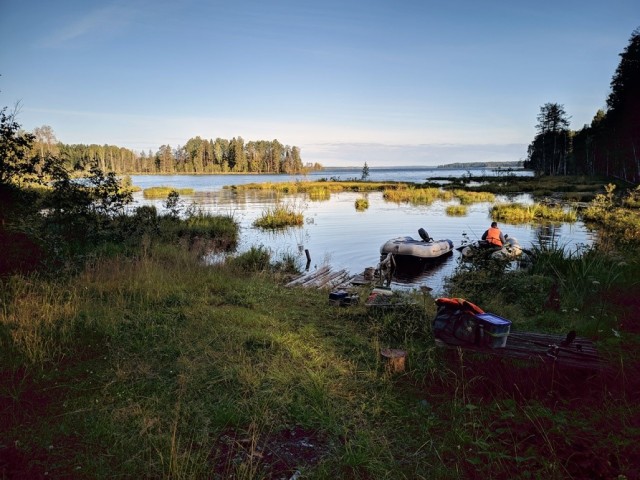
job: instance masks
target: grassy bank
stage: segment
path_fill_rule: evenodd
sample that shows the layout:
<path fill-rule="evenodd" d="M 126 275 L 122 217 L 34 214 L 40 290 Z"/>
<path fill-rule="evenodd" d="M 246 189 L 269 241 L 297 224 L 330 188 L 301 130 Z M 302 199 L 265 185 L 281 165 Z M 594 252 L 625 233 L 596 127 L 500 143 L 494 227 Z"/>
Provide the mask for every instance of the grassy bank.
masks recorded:
<path fill-rule="evenodd" d="M 446 188 L 451 189 L 462 188 L 467 191 L 490 192 L 496 194 L 506 194 L 531 193 L 535 198 L 546 197 L 552 197 L 572 201 L 588 202 L 592 200 L 598 192 L 603 192 L 606 185 L 612 180 L 602 177 L 578 176 L 564 176 L 526 177 L 511 175 L 505 176 L 470 176 L 452 180 L 446 176 L 438 179 L 452 182 Z M 468 185 L 472 182 L 478 185 Z"/>
<path fill-rule="evenodd" d="M 326 291 L 283 288 L 284 277 L 257 252 L 248 254 L 259 262 L 236 261 L 216 266 L 202 265 L 196 252 L 158 244 L 136 258 L 118 256 L 89 263 L 78 275 L 55 281 L 38 276 L 4 279 L 1 310 L 2 414 L 1 465 L 25 476 L 92 478 L 289 478 L 299 470 L 304 478 L 584 478 L 603 470 L 610 477 L 636 469 L 637 407 L 632 390 L 638 387 L 635 364 L 611 329 L 615 327 L 627 345 L 635 338 L 620 324 L 612 304 L 606 304 L 597 327 L 583 312 L 595 313 L 585 305 L 563 297 L 562 311 L 545 312 L 543 281 L 555 267 L 542 267 L 531 275 L 487 284 L 476 291 L 457 283 L 451 290 L 515 320 L 515 325 L 563 331 L 570 327 L 600 334 L 614 370 L 601 375 L 541 368 L 444 351 L 434 345 L 429 326 L 435 311 L 432 297 L 417 294 L 416 303 L 394 312 L 371 311 L 360 305 L 344 308 L 329 305 Z M 558 272 L 578 292 L 613 267 L 612 262 L 570 273 L 571 258 Z M 408 352 L 406 372 L 393 374 L 386 370 L 380 348 L 403 348 Z M 628 262 L 622 274 L 600 282 L 599 295 L 633 279 L 638 263 Z M 502 297 L 488 294 L 507 285 Z"/>

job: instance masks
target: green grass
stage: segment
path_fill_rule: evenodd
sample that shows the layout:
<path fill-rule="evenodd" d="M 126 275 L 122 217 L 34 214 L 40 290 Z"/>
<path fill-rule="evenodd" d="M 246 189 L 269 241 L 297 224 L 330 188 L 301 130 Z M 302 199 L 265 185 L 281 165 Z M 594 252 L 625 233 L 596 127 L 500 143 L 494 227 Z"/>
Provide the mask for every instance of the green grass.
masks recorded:
<path fill-rule="evenodd" d="M 587 208 L 582 213 L 582 218 L 587 222 L 597 224 L 606 231 L 615 234 L 606 236 L 603 240 L 615 244 L 636 246 L 640 244 L 640 212 L 636 206 L 638 195 L 638 188 L 629 191 L 620 199 L 615 196 L 615 185 L 609 183 L 606 187 L 606 193 L 597 195 Z"/>
<path fill-rule="evenodd" d="M 319 187 L 313 187 L 315 188 L 310 188 L 307 192 L 310 200 L 315 201 L 325 201 L 331 199 L 331 190 L 327 188 Z"/>
<path fill-rule="evenodd" d="M 335 181 L 319 180 L 317 181 L 275 182 L 251 183 L 231 186 L 224 186 L 223 188 L 238 190 L 268 190 L 286 194 L 305 193 L 309 193 L 323 191 L 330 192 L 337 192 L 350 191 L 357 192 L 380 191 L 386 189 L 390 189 L 406 187 L 407 183 L 389 182 L 380 182 L 358 181 L 351 180 L 343 181 Z"/>
<path fill-rule="evenodd" d="M 84 477 L 205 478 L 290 478 L 297 468 L 308 478 L 469 478 L 502 476 L 512 478 L 515 470 L 534 478 L 580 477 L 581 468 L 603 468 L 614 476 L 633 472 L 637 408 L 631 397 L 626 401 L 620 381 L 555 376 L 548 370 L 475 359 L 469 354 L 444 351 L 434 346 L 428 327 L 436 309 L 430 295 L 416 294 L 415 302 L 398 311 L 371 311 L 361 304 L 346 308 L 330 306 L 326 291 L 283 288 L 284 274 L 272 270 L 264 249 L 257 248 L 225 266 L 205 266 L 192 251 L 158 244 L 138 258 L 116 257 L 96 261 L 75 276 L 52 280 L 37 277 L 15 277 L 2 282 L 0 319 L 2 375 L 0 386 L 6 407 L 19 414 L 5 418 L 0 455 L 9 448 L 30 476 L 47 473 L 54 477 Z M 513 305 L 508 313 L 521 326 L 528 315 L 550 316 L 542 311 L 517 310 L 545 296 L 539 280 L 555 269 L 543 267 L 533 275 L 492 281 L 485 306 L 503 314 L 502 307 Z M 379 352 L 388 346 L 408 351 L 406 372 L 390 375 Z M 598 450 L 586 466 L 574 463 L 575 446 L 584 441 Z M 284 453 L 287 449 L 296 455 L 280 457 L 289 470 L 277 473 L 267 451 Z M 566 328 L 580 325 L 584 315 L 558 312 Z M 570 274 L 586 279 L 607 269 L 600 267 Z M 610 333 L 611 318 L 601 321 L 599 328 Z M 620 466 L 614 469 L 608 461 L 613 455 Z M 623 276 L 638 273 L 630 264 Z M 511 293 L 494 294 L 507 284 Z M 638 382 L 630 377 L 626 381 L 629 389 Z M 611 288 L 624 278 L 611 278 Z"/>
<path fill-rule="evenodd" d="M 459 200 L 462 205 L 470 205 L 474 203 L 485 202 L 491 202 L 495 201 L 495 196 L 492 192 L 476 191 L 470 191 L 458 189 L 451 191 Z"/>
<path fill-rule="evenodd" d="M 170 193 L 174 191 L 181 195 L 193 195 L 195 189 L 191 188 L 178 188 L 163 186 L 156 187 L 147 188 L 143 190 L 143 194 L 144 198 L 149 199 L 166 199 Z"/>
<path fill-rule="evenodd" d="M 465 216 L 467 213 L 467 206 L 465 205 L 450 205 L 446 207 L 445 211 L 448 216 Z"/>
<path fill-rule="evenodd" d="M 510 204 L 499 204 L 492 206 L 490 212 L 491 218 L 496 220 L 515 224 L 518 223 L 525 223 L 537 221 L 574 222 L 578 219 L 577 211 L 571 208 L 553 207 L 540 204 L 525 205 L 523 204 L 514 203 Z"/>
<path fill-rule="evenodd" d="M 367 198 L 357 198 L 355 202 L 355 207 L 357 211 L 364 211 L 368 209 L 369 207 L 369 202 Z"/>
<path fill-rule="evenodd" d="M 527 177 L 515 176 L 493 177 L 471 177 L 464 180 L 479 182 L 479 186 L 469 186 L 454 184 L 450 185 L 450 188 L 464 187 L 466 191 L 483 191 L 498 194 L 529 193 L 536 198 L 551 196 L 577 201 L 590 201 L 596 193 L 603 191 L 605 186 L 609 180 L 602 177 L 572 176 L 561 176 Z"/>
<path fill-rule="evenodd" d="M 438 188 L 433 187 L 421 188 L 410 187 L 408 188 L 385 189 L 383 193 L 383 198 L 387 201 L 399 203 L 403 203 L 422 204 L 427 205 L 432 203 L 437 200 L 449 200 L 453 198 L 453 194 Z"/>
<path fill-rule="evenodd" d="M 274 206 L 266 208 L 259 217 L 254 222 L 254 226 L 266 229 L 277 229 L 292 226 L 299 226 L 303 225 L 304 217 L 299 207 L 291 203 L 279 203 Z"/>

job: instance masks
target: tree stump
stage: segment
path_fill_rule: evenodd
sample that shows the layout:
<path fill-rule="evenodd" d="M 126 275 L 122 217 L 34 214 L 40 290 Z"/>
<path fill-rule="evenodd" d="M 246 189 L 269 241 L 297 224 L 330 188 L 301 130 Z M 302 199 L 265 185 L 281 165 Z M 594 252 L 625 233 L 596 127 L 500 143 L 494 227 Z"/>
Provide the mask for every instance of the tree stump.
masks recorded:
<path fill-rule="evenodd" d="M 386 361 L 385 366 L 386 371 L 390 373 L 399 373 L 405 371 L 405 363 L 407 352 L 403 350 L 397 349 L 382 349 L 381 352 L 382 357 L 384 357 Z"/>

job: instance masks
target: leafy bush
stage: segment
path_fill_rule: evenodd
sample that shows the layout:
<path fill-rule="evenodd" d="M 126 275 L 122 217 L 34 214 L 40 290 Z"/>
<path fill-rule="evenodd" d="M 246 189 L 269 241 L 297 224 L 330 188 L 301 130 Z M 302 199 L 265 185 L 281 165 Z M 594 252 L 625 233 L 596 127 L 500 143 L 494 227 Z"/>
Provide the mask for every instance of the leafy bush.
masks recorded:
<path fill-rule="evenodd" d="M 264 271 L 268 269 L 270 265 L 271 255 L 269 251 L 263 246 L 252 246 L 249 250 L 243 253 L 229 259 L 228 260 L 228 264 L 243 271 L 254 272 Z"/>

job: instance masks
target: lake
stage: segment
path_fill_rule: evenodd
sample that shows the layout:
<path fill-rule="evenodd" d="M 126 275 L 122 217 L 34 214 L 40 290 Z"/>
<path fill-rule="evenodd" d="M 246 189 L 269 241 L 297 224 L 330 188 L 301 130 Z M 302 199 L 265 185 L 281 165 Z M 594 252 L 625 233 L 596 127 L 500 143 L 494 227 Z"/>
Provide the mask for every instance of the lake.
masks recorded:
<path fill-rule="evenodd" d="M 251 225 L 269 207 L 277 201 L 275 193 L 259 191 L 236 192 L 223 188 L 224 185 L 337 178 L 344 180 L 361 177 L 361 169 L 337 169 L 317 172 L 304 176 L 272 175 L 231 175 L 131 176 L 133 184 L 141 187 L 164 186 L 195 189 L 194 195 L 181 197 L 185 203 L 193 203 L 208 212 L 233 215 L 240 225 L 240 241 L 237 252 L 247 251 L 251 246 L 263 246 L 271 250 L 274 259 L 286 254 L 295 255 L 303 268 L 306 263 L 305 249 L 309 251 L 312 270 L 328 263 L 334 270 L 345 269 L 352 274 L 362 273 L 366 267 L 376 267 L 380 258 L 380 246 L 391 238 L 407 235 L 419 239 L 418 230 L 423 227 L 434 239 L 450 239 L 457 248 L 466 236 L 470 240 L 477 240 L 490 225 L 489 209 L 491 204 L 486 202 L 470 205 L 465 217 L 451 217 L 446 215 L 445 208 L 457 201 L 437 201 L 430 205 L 397 204 L 383 200 L 382 192 L 362 193 L 343 192 L 331 194 L 330 200 L 311 201 L 305 193 L 280 197 L 281 201 L 293 203 L 304 212 L 305 221 L 303 226 L 274 232 L 261 230 Z M 594 234 L 581 222 L 570 224 L 550 224 L 500 225 L 503 232 L 518 239 L 522 247 L 529 248 L 536 243 L 553 241 L 571 251 L 592 243 Z M 452 274 L 459 260 L 459 253 L 455 250 L 452 256 L 418 271 L 400 272 L 392 286 L 399 289 L 408 289 L 426 285 L 434 289 L 435 294 L 441 293 L 445 277 Z M 421 183 L 432 177 L 459 177 L 467 174 L 468 170 L 456 170 L 413 168 L 370 168 L 370 181 L 401 181 Z M 496 201 L 530 203 L 533 199 L 527 194 L 512 196 L 498 196 Z M 143 199 L 142 192 L 134 194 L 134 205 L 153 204 L 162 212 L 164 202 Z M 366 196 L 370 207 L 361 213 L 355 210 L 355 200 Z M 491 175 L 492 170 L 472 170 L 473 175 Z M 530 175 L 529 171 L 520 171 L 518 175 Z"/>

